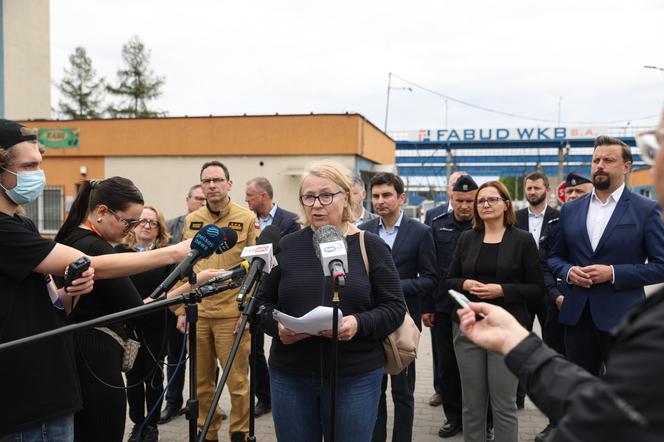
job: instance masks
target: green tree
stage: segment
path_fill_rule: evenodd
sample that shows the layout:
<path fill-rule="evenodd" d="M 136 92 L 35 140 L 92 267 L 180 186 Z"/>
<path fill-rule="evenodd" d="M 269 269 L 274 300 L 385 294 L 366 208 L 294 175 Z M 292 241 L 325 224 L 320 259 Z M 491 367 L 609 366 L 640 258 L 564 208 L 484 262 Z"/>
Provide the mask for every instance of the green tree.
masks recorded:
<path fill-rule="evenodd" d="M 93 68 L 91 59 L 88 57 L 85 49 L 79 46 L 75 48 L 74 53 L 69 56 L 70 67 L 64 69 L 64 76 L 60 83 L 56 85 L 63 97 L 58 103 L 58 111 L 68 118 L 75 119 L 82 119 L 99 118 L 102 112 L 102 104 L 104 88 L 104 78 L 96 79 L 96 72 Z"/>
<path fill-rule="evenodd" d="M 505 185 L 510 193 L 513 200 L 519 200 L 524 198 L 524 177 L 507 176 L 499 177 L 499 181 Z"/>
<path fill-rule="evenodd" d="M 156 76 L 150 66 L 150 51 L 146 49 L 144 44 L 138 36 L 133 36 L 122 48 L 123 67 L 117 71 L 118 81 L 117 86 L 107 85 L 106 90 L 121 99 L 119 104 L 109 106 L 107 110 L 112 117 L 131 118 L 153 117 L 164 115 L 166 113 L 148 108 L 148 102 L 157 98 L 162 94 L 162 87 L 165 83 L 164 77 Z"/>

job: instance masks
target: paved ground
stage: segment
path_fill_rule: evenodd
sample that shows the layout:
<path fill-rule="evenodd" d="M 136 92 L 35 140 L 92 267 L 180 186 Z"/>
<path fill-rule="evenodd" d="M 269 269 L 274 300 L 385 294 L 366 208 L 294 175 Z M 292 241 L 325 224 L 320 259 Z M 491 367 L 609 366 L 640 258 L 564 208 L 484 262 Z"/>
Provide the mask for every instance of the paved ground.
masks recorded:
<path fill-rule="evenodd" d="M 464 440 L 461 434 L 449 439 L 441 439 L 437 434 L 439 428 L 443 422 L 443 414 L 442 407 L 432 407 L 428 405 L 428 401 L 433 391 L 432 382 L 432 360 L 430 335 L 426 327 L 421 338 L 417 366 L 417 378 L 415 394 L 415 417 L 413 433 L 413 440 L 419 442 L 441 442 L 445 440 L 451 442 L 460 442 Z M 519 442 L 531 442 L 537 433 L 545 427 L 547 418 L 526 398 L 526 408 L 519 411 Z M 167 424 L 159 426 L 160 434 L 160 441 L 165 442 L 179 442 L 188 440 L 188 422 L 182 415 Z M 275 442 L 276 438 L 273 431 L 273 422 L 270 414 L 259 417 L 256 421 L 256 438 L 258 442 Z M 228 441 L 228 428 L 226 420 L 222 425 L 219 435 L 219 441 Z M 221 400 L 221 406 L 227 412 L 230 408 L 230 401 L 228 393 L 224 391 Z M 129 435 L 132 425 L 128 417 L 125 435 L 125 440 Z M 388 406 L 388 426 L 391 430 L 392 409 Z M 269 337 L 266 335 L 266 355 L 269 348 Z M 388 430 L 388 441 L 391 437 L 391 431 Z"/>

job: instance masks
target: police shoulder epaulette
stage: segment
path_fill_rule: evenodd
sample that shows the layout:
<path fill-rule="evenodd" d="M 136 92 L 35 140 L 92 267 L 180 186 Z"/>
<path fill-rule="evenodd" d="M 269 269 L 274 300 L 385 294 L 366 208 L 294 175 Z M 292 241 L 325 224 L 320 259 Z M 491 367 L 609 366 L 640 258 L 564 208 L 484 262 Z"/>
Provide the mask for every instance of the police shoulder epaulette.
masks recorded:
<path fill-rule="evenodd" d="M 450 214 L 452 212 L 446 212 L 439 215 L 438 215 L 431 220 L 431 222 L 435 221 L 446 216 Z"/>

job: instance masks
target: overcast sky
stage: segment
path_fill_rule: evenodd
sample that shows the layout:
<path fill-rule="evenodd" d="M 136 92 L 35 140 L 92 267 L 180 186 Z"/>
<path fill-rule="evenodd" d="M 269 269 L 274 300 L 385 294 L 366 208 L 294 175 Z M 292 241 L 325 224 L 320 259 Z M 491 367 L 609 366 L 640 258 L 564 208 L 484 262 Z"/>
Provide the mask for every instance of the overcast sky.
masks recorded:
<path fill-rule="evenodd" d="M 638 117 L 658 115 L 664 103 L 664 72 L 642 68 L 646 65 L 664 66 L 664 4 L 661 0 L 599 1 L 476 1 L 315 1 L 123 0 L 106 1 L 56 0 L 51 1 L 51 68 L 54 81 L 59 81 L 76 45 L 85 47 L 100 75 L 115 83 L 122 45 L 133 35 L 140 36 L 151 51 L 154 71 L 166 79 L 163 95 L 153 104 L 171 116 L 358 112 L 382 129 L 384 125 L 388 72 L 431 90 L 481 106 L 552 122 L 529 121 L 484 112 L 448 101 L 448 127 L 513 127 L 556 126 L 560 96 L 562 122 L 591 122 L 620 121 L 619 125 L 645 126 L 655 124 L 657 118 L 635 121 Z M 445 127 L 444 98 L 392 77 L 388 131 Z M 57 104 L 58 92 L 53 88 L 53 106 Z"/>

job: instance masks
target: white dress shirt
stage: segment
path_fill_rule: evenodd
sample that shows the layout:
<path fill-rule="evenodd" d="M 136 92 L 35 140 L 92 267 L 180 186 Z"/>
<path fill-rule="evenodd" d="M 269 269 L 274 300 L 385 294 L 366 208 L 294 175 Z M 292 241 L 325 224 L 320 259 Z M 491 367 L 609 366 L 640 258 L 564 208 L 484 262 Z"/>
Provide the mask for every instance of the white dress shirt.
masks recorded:
<path fill-rule="evenodd" d="M 623 184 L 611 194 L 604 203 L 598 198 L 594 189 L 593 189 L 590 200 L 586 222 L 587 233 L 591 244 L 592 250 L 595 251 L 622 194 L 625 188 Z M 613 265 L 610 266 L 612 272 L 611 283 L 615 283 L 615 273 Z M 571 267 L 566 278 L 569 284 L 569 276 Z"/>
<path fill-rule="evenodd" d="M 592 192 L 587 216 L 586 225 L 589 238 L 593 251 L 595 251 L 600 240 L 624 190 L 625 185 L 623 184 L 611 194 L 604 204 L 596 195 L 595 190 Z"/>
<path fill-rule="evenodd" d="M 528 208 L 528 220 L 529 230 L 533 237 L 538 248 L 539 248 L 539 242 L 541 235 L 544 215 L 546 211 L 547 206 L 545 205 L 541 213 L 535 213 L 531 211 L 530 206 Z"/>

